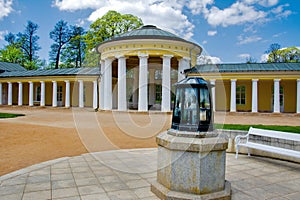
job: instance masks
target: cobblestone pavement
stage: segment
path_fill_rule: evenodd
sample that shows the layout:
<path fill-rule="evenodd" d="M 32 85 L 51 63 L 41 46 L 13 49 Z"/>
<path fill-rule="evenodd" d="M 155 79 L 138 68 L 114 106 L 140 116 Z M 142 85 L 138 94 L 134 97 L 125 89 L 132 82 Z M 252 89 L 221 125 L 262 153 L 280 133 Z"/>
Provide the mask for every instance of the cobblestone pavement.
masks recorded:
<path fill-rule="evenodd" d="M 0 177 L 0 192 L 1 200 L 40 200 L 49 199 L 72 200 L 90 200 L 95 199 L 99 200 L 114 199 L 157 199 L 155 195 L 150 191 L 150 183 L 156 180 L 157 152 L 156 148 L 146 149 L 118 150 L 84 154 L 80 156 L 62 158 L 34 165 Z M 234 154 L 227 154 L 226 171 L 226 180 L 230 181 L 232 188 L 232 199 L 242 200 L 253 199 L 259 200 L 262 199 L 299 199 L 300 195 L 300 165 L 295 163 L 288 162 L 260 157 L 240 155 L 238 160 L 235 159 Z"/>

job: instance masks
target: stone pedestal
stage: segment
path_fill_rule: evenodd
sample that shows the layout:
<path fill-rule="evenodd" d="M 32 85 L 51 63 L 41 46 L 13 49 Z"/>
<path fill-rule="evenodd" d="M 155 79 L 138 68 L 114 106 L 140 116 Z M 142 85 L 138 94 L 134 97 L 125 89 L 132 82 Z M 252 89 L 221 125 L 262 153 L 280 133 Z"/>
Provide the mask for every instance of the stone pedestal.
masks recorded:
<path fill-rule="evenodd" d="M 157 195 L 161 199 L 177 200 L 198 199 L 220 199 L 224 200 L 231 199 L 231 187 L 229 182 L 225 180 L 225 169 L 227 141 L 224 137 L 218 137 L 218 135 L 213 132 L 208 133 L 205 135 L 200 135 L 195 133 L 181 132 L 173 130 L 169 130 L 158 135 L 156 139 L 158 145 L 158 158 L 157 181 L 151 185 L 151 191 Z"/>

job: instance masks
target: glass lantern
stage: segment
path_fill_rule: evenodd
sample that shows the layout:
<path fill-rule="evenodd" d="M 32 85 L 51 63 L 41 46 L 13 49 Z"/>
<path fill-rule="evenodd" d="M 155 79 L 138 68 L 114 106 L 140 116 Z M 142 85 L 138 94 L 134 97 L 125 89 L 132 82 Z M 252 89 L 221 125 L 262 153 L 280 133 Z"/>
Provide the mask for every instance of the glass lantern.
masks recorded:
<path fill-rule="evenodd" d="M 172 125 L 171 128 L 176 130 L 183 131 L 198 132 L 202 132 L 213 131 L 213 118 L 212 105 L 210 96 L 210 92 L 212 85 L 208 84 L 203 78 L 197 77 L 188 77 L 175 84 L 176 89 L 172 121 Z"/>

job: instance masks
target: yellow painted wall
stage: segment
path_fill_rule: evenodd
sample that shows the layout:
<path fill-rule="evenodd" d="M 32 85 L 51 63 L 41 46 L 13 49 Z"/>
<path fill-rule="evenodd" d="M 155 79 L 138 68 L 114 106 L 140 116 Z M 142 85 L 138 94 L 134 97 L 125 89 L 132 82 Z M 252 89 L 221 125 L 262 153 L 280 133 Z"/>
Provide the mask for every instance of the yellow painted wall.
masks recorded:
<path fill-rule="evenodd" d="M 36 101 L 36 88 L 38 85 L 38 83 L 33 83 L 33 101 Z"/>
<path fill-rule="evenodd" d="M 70 94 L 71 100 L 70 98 L 71 103 L 71 106 L 77 107 L 79 104 L 79 87 L 78 87 L 79 85 L 77 81 L 75 82 L 70 82 Z"/>
<path fill-rule="evenodd" d="M 159 40 L 132 40 L 116 41 L 103 44 L 105 45 L 100 45 L 98 49 L 101 54 L 101 59 L 104 60 L 105 58 L 114 57 L 117 55 L 136 56 L 141 53 L 146 54 L 150 56 L 161 56 L 166 54 L 170 54 L 176 56 L 174 57 L 182 58 L 184 57 L 191 58 L 191 64 L 192 66 L 196 65 L 197 56 L 202 50 L 195 46 L 190 43 L 180 41 L 168 40 Z"/>
<path fill-rule="evenodd" d="M 297 112 L 296 111 L 296 95 L 297 91 L 296 84 L 296 80 L 282 80 L 280 83 L 281 86 L 283 86 L 284 94 L 284 112 L 291 113 Z"/>
<path fill-rule="evenodd" d="M 259 80 L 258 83 L 258 111 L 261 112 L 271 112 L 272 110 L 272 96 L 273 80 Z"/>
<path fill-rule="evenodd" d="M 53 87 L 52 85 L 52 82 L 45 82 L 45 105 L 48 106 L 52 106 L 52 93 L 53 95 L 52 91 Z"/>
<path fill-rule="evenodd" d="M 245 105 L 241 105 L 237 104 L 236 107 L 237 111 L 239 111 L 246 112 L 251 111 L 252 107 L 252 81 L 250 80 L 237 80 L 236 86 L 245 86 L 246 98 L 246 103 Z M 230 96 L 230 92 L 228 95 Z"/>
<path fill-rule="evenodd" d="M 13 105 L 17 105 L 18 103 L 18 83 L 12 83 L 12 101 Z"/>
<path fill-rule="evenodd" d="M 93 83 L 91 82 L 84 82 L 85 97 L 85 101 L 84 103 L 85 107 L 92 107 L 93 105 Z"/>
<path fill-rule="evenodd" d="M 3 105 L 7 105 L 8 97 L 8 93 L 7 95 L 8 91 L 7 93 L 8 89 L 8 84 L 6 83 L 2 83 L 2 101 Z"/>
<path fill-rule="evenodd" d="M 29 84 L 27 83 L 23 83 L 23 105 L 29 105 Z"/>
<path fill-rule="evenodd" d="M 17 83 L 13 83 L 12 86 L 12 101 L 13 105 L 18 105 L 18 100 L 19 88 L 19 84 Z M 28 94 L 29 92 L 28 87 L 29 89 L 28 84 L 24 83 L 26 84 L 23 83 L 23 90 L 22 88 L 23 95 L 22 99 L 23 105 L 28 105 Z M 8 89 L 7 88 L 3 89 L 3 87 L 8 87 L 8 84 L 2 84 L 2 90 L 3 90 L 7 93 L 8 91 Z M 7 104 L 8 93 L 4 95 L 6 96 L 2 98 L 5 98 L 3 102 L 3 103 Z"/>
<path fill-rule="evenodd" d="M 215 111 L 228 111 L 230 108 L 230 82 L 228 81 L 216 81 L 215 93 L 216 103 L 215 101 L 216 107 Z"/>
<path fill-rule="evenodd" d="M 19 86 L 18 82 L 21 81 L 23 84 L 23 105 L 29 105 L 29 81 L 33 81 L 33 101 L 37 101 L 36 97 L 37 87 L 40 87 L 41 85 L 40 81 L 45 80 L 45 106 L 52 106 L 53 85 L 52 80 L 57 80 L 57 87 L 62 86 L 62 105 L 60 106 L 65 106 L 65 96 L 66 88 L 64 80 L 70 80 L 70 98 L 71 106 L 78 106 L 78 80 L 73 77 L 65 77 L 67 78 L 59 77 L 52 78 L 50 77 L 35 77 L 31 79 L 25 78 L 17 78 L 13 80 L 8 79 L 6 80 L 1 80 L 2 84 L 2 89 L 3 93 L 2 98 L 3 105 L 7 105 L 8 93 L 7 95 L 8 86 L 7 82 L 9 81 L 12 82 L 12 101 L 13 105 L 18 105 L 18 94 Z M 85 106 L 92 107 L 93 103 L 93 80 L 95 80 L 94 76 L 89 77 L 83 76 L 85 77 L 80 77 L 79 76 L 80 80 L 84 80 L 84 84 L 86 89 L 86 97 Z M 34 103 L 35 107 L 40 104 Z M 75 87 L 73 86 L 75 81 Z"/>

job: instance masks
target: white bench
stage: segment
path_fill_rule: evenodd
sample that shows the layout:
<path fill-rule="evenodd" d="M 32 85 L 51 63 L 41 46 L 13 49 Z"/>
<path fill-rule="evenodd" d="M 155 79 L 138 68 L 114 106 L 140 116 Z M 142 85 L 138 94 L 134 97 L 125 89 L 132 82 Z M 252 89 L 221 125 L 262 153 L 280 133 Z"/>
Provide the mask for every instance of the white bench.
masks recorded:
<path fill-rule="evenodd" d="M 246 147 L 248 151 L 248 156 L 250 156 L 249 148 L 254 149 L 255 149 L 283 155 L 290 156 L 298 158 L 300 158 L 300 151 L 293 150 L 281 147 L 271 146 L 272 145 L 263 144 L 255 142 L 255 140 L 251 139 L 251 136 L 260 136 L 264 137 L 281 139 L 300 142 L 300 134 L 294 133 L 290 133 L 277 131 L 260 129 L 250 127 L 250 128 L 247 135 L 239 135 L 235 137 L 236 153 L 236 159 L 238 158 L 238 154 L 240 147 Z"/>

